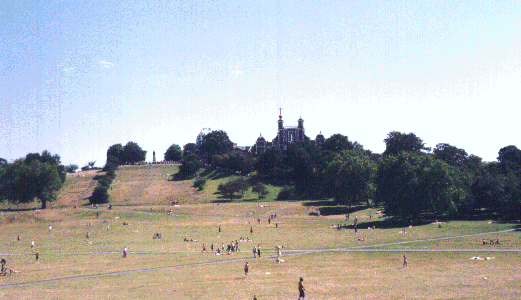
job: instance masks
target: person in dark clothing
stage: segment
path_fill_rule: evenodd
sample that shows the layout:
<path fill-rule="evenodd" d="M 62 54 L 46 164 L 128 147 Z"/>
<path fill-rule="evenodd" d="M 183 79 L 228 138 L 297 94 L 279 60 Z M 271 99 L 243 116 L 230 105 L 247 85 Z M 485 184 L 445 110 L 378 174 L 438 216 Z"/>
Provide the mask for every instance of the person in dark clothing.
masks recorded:
<path fill-rule="evenodd" d="M 299 294 L 299 298 L 297 299 L 301 300 L 300 299 L 304 300 L 305 298 L 305 289 L 303 285 L 303 279 L 301 276 L 298 286 Z"/>

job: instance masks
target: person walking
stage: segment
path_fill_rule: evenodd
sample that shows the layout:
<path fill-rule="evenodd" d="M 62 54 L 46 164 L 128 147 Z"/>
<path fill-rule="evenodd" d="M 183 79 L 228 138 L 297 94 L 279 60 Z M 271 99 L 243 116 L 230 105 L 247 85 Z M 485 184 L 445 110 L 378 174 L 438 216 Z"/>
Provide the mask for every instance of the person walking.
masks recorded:
<path fill-rule="evenodd" d="M 36 263 L 40 262 L 39 261 L 39 254 L 37 251 L 35 254 Z"/>
<path fill-rule="evenodd" d="M 301 276 L 298 286 L 299 296 L 298 300 L 302 299 L 303 300 L 305 299 L 305 289 L 303 285 L 303 279 Z"/>
<path fill-rule="evenodd" d="M 247 276 L 249 271 L 249 264 L 250 263 L 246 262 L 244 268 L 245 276 Z"/>
<path fill-rule="evenodd" d="M 257 253 L 257 249 L 255 245 L 254 244 L 253 251 L 254 258 L 256 258 Z"/>
<path fill-rule="evenodd" d="M 402 268 L 408 268 L 407 262 L 407 258 L 405 253 L 403 256 L 403 263 Z"/>
<path fill-rule="evenodd" d="M 257 255 L 260 259 L 261 255 L 261 252 L 260 245 L 258 245 L 257 248 Z"/>
<path fill-rule="evenodd" d="M 127 252 L 128 250 L 126 246 L 125 246 L 123 250 L 123 254 L 122 258 L 126 258 L 127 256 Z"/>

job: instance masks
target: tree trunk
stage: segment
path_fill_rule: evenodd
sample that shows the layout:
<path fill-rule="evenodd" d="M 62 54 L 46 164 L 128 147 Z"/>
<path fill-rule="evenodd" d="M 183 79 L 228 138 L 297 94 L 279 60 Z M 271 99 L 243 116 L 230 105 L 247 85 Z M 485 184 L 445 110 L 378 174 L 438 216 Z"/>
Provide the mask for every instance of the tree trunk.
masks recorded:
<path fill-rule="evenodd" d="M 47 205 L 46 206 L 47 202 L 46 200 L 41 200 L 42 205 L 41 208 L 42 209 L 46 209 Z"/>

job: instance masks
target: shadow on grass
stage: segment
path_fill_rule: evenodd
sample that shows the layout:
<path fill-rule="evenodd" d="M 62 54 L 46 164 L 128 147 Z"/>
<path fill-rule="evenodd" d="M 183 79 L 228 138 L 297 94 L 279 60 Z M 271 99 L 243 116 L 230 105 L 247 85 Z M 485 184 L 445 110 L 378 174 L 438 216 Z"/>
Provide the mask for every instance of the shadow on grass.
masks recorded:
<path fill-rule="evenodd" d="M 37 207 L 34 207 L 30 208 L 10 208 L 2 209 L 2 211 L 7 212 L 16 212 L 33 211 L 42 209 L 38 207 Z M 50 211 L 50 208 L 46 208 L 49 209 Z"/>
<path fill-rule="evenodd" d="M 349 207 L 344 205 L 338 205 L 332 200 L 318 200 L 316 201 L 310 201 L 302 203 L 305 206 L 315 206 L 320 208 L 320 212 L 322 216 L 343 215 L 352 214 L 362 210 L 368 209 L 369 207 L 365 205 L 358 205 Z M 316 216 L 317 214 L 316 212 L 312 212 L 308 214 Z"/>

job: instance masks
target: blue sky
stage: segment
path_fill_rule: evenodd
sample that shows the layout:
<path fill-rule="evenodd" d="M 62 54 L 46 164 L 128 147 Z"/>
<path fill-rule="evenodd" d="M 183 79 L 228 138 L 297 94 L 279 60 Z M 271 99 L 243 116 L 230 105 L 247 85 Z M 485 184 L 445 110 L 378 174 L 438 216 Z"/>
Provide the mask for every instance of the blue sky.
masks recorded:
<path fill-rule="evenodd" d="M 489 161 L 496 160 L 498 149 L 508 145 L 521 146 L 517 108 L 521 95 L 521 1 L 172 1 L 168 3 L 153 1 L 9 1 L 0 3 L 0 156 L 9 160 L 45 150 L 60 154 L 63 163 L 83 165 L 94 159 L 102 167 L 108 146 L 118 143 L 137 142 L 147 153 L 150 161 L 154 150 L 160 160 L 169 145 L 193 142 L 203 127 L 225 130 L 237 145 L 252 145 L 260 133 L 270 140 L 275 137 L 279 106 L 286 125 L 296 125 L 300 115 L 305 121 L 306 132 L 312 139 L 321 131 L 326 137 L 339 132 L 377 153 L 385 150 L 384 138 L 391 131 L 414 132 L 432 148 L 438 143 L 449 143 Z"/>

